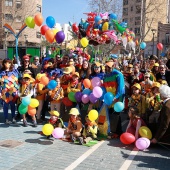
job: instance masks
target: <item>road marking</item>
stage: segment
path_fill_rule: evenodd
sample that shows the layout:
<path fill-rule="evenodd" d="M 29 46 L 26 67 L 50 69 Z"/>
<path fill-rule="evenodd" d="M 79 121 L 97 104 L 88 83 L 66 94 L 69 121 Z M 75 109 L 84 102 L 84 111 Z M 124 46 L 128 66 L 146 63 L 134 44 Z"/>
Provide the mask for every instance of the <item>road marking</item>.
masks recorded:
<path fill-rule="evenodd" d="M 95 145 L 87 151 L 76 160 L 72 163 L 66 168 L 64 169 L 67 170 L 73 170 L 75 168 L 82 162 L 90 155 L 104 143 L 106 141 L 100 141 L 99 143 Z"/>
<path fill-rule="evenodd" d="M 138 151 L 139 150 L 135 147 L 131 152 L 127 159 L 126 160 L 120 168 L 119 170 L 128 170 L 128 169 L 136 155 L 137 155 Z"/>

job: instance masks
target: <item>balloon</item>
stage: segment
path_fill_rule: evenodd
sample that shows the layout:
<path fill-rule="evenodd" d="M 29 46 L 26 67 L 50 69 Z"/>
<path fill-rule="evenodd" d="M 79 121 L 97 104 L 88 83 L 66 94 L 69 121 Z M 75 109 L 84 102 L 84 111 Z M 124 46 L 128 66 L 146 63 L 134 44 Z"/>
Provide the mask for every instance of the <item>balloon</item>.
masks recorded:
<path fill-rule="evenodd" d="M 80 42 L 83 47 L 87 47 L 89 43 L 88 39 L 84 37 L 80 40 Z"/>
<path fill-rule="evenodd" d="M 48 29 L 45 33 L 45 37 L 48 42 L 53 43 L 54 42 L 54 38 L 55 36 L 53 31 L 49 29 L 49 31 Z"/>
<path fill-rule="evenodd" d="M 35 23 L 33 17 L 27 17 L 25 20 L 26 25 L 30 28 L 34 28 L 35 27 Z"/>
<path fill-rule="evenodd" d="M 44 76 L 43 75 L 40 79 L 40 83 L 46 86 L 49 82 L 49 81 L 48 77 Z"/>
<path fill-rule="evenodd" d="M 58 127 L 54 129 L 52 133 L 53 137 L 57 139 L 59 139 L 63 137 L 64 135 L 64 130 L 62 128 Z"/>
<path fill-rule="evenodd" d="M 124 108 L 124 103 L 120 102 L 116 102 L 114 105 L 114 110 L 117 112 L 121 112 Z"/>
<path fill-rule="evenodd" d="M 162 43 L 158 43 L 157 46 L 158 50 L 163 50 L 163 46 Z"/>
<path fill-rule="evenodd" d="M 47 25 L 43 25 L 40 30 L 42 35 L 45 35 L 45 32 L 50 29 L 49 28 Z"/>
<path fill-rule="evenodd" d="M 42 131 L 44 135 L 48 136 L 51 135 L 54 129 L 54 127 L 52 125 L 48 123 L 49 124 L 45 124 L 42 128 Z"/>
<path fill-rule="evenodd" d="M 89 94 L 93 91 L 89 90 L 91 89 L 85 88 L 82 93 L 84 94 L 91 95 Z"/>
<path fill-rule="evenodd" d="M 102 89 L 102 96 L 100 98 L 101 102 L 104 98 L 104 96 L 107 92 L 105 87 L 101 87 Z"/>
<path fill-rule="evenodd" d="M 75 94 L 75 98 L 77 102 L 81 102 L 81 101 L 83 94 L 82 92 L 76 92 Z"/>
<path fill-rule="evenodd" d="M 111 92 L 107 92 L 104 96 L 104 103 L 107 105 L 111 105 L 113 101 L 114 97 L 112 93 Z"/>
<path fill-rule="evenodd" d="M 54 34 L 55 36 L 56 34 L 59 30 L 57 29 L 52 29 L 52 30 Z"/>
<path fill-rule="evenodd" d="M 43 22 L 43 18 L 41 14 L 39 13 L 40 14 L 36 14 L 34 17 L 34 21 L 37 26 L 41 26 Z"/>
<path fill-rule="evenodd" d="M 94 19 L 96 24 L 100 24 L 100 23 L 102 20 L 103 19 L 99 16 L 96 16 L 95 19 Z"/>
<path fill-rule="evenodd" d="M 31 98 L 29 97 L 23 97 L 22 99 L 22 103 L 24 106 L 28 106 L 30 104 L 31 100 Z"/>
<path fill-rule="evenodd" d="M 145 42 L 141 42 L 140 47 L 141 49 L 145 49 L 146 47 L 146 43 Z"/>
<path fill-rule="evenodd" d="M 111 13 L 110 15 L 109 13 L 109 19 L 117 20 L 117 15 L 115 13 Z"/>
<path fill-rule="evenodd" d="M 68 97 L 64 97 L 62 100 L 62 102 L 63 102 L 65 106 L 72 106 L 73 104 L 73 102 L 69 100 L 69 98 Z"/>
<path fill-rule="evenodd" d="M 105 22 L 102 27 L 102 31 L 107 31 L 109 27 L 109 23 L 107 22 Z"/>
<path fill-rule="evenodd" d="M 97 111 L 93 109 L 93 110 L 90 111 L 88 115 L 89 120 L 94 121 L 98 118 L 98 112 Z"/>
<path fill-rule="evenodd" d="M 86 88 L 90 88 L 91 86 L 91 81 L 88 79 L 84 79 L 83 82 L 84 87 Z"/>
<path fill-rule="evenodd" d="M 130 144 L 134 142 L 135 140 L 135 136 L 133 134 L 126 132 L 124 133 L 120 136 L 121 143 L 122 142 L 124 144 Z"/>
<path fill-rule="evenodd" d="M 85 93 L 82 97 L 82 101 L 85 105 L 86 104 L 89 102 L 89 96 L 86 94 Z"/>
<path fill-rule="evenodd" d="M 89 96 L 89 98 L 90 102 L 94 104 L 95 103 L 96 103 L 98 99 L 93 95 L 93 94 L 92 92 Z"/>
<path fill-rule="evenodd" d="M 93 93 L 93 94 L 96 98 L 100 98 L 101 97 L 103 93 L 102 89 L 98 86 L 96 86 L 95 88 L 94 86 Z"/>
<path fill-rule="evenodd" d="M 36 108 L 31 108 L 33 109 L 28 108 L 28 113 L 30 116 L 34 116 L 36 113 Z"/>
<path fill-rule="evenodd" d="M 69 92 L 68 95 L 69 100 L 73 102 L 76 102 L 75 96 L 75 92 Z"/>
<path fill-rule="evenodd" d="M 102 82 L 101 84 L 101 79 L 98 77 L 94 77 L 91 81 L 92 86 L 93 88 L 97 86 L 101 86 Z"/>
<path fill-rule="evenodd" d="M 18 110 L 20 114 L 24 114 L 27 113 L 28 109 L 29 108 L 21 103 L 19 106 Z"/>
<path fill-rule="evenodd" d="M 145 126 L 141 126 L 139 130 L 139 132 L 140 136 L 150 139 L 152 138 L 152 133 L 149 128 Z"/>
<path fill-rule="evenodd" d="M 39 101 L 36 99 L 32 98 L 30 103 L 29 106 L 31 106 L 33 108 L 37 107 L 39 105 Z"/>
<path fill-rule="evenodd" d="M 75 22 L 72 26 L 72 28 L 73 32 L 77 33 L 79 30 L 78 26 L 77 26 Z"/>
<path fill-rule="evenodd" d="M 48 89 L 52 90 L 56 88 L 57 86 L 57 82 L 54 80 L 50 80 L 50 81 L 47 86 Z"/>
<path fill-rule="evenodd" d="M 48 16 L 46 19 L 46 23 L 49 28 L 53 28 L 55 24 L 55 20 L 52 16 Z"/>
<path fill-rule="evenodd" d="M 143 150 L 149 147 L 150 143 L 150 141 L 146 138 L 141 138 L 137 139 L 135 144 L 136 146 L 139 150 Z"/>
<path fill-rule="evenodd" d="M 63 31 L 58 31 L 56 35 L 55 36 L 56 42 L 59 44 L 63 42 L 65 38 L 65 35 Z"/>

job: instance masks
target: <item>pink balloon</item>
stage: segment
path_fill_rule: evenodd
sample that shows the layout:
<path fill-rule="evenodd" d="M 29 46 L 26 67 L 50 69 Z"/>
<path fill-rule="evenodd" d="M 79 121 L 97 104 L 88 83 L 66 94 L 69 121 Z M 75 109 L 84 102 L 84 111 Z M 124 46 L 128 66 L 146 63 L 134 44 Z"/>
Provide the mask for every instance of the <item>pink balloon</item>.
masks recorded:
<path fill-rule="evenodd" d="M 64 130 L 61 128 L 58 127 L 54 129 L 52 133 L 53 137 L 57 139 L 62 138 L 64 134 Z"/>
<path fill-rule="evenodd" d="M 86 104 L 89 102 L 89 96 L 86 94 L 85 93 L 82 97 L 82 101 L 85 105 Z"/>
<path fill-rule="evenodd" d="M 94 86 L 93 93 L 93 94 L 96 98 L 100 98 L 101 97 L 103 93 L 102 89 L 98 86 L 96 86 L 95 88 Z"/>
<path fill-rule="evenodd" d="M 101 79 L 98 77 L 94 77 L 91 81 L 92 86 L 93 88 L 97 86 L 101 86 L 102 82 L 101 84 Z"/>
<path fill-rule="evenodd" d="M 149 147 L 150 143 L 150 141 L 145 138 L 141 138 L 137 139 L 135 144 L 136 146 L 139 150 L 143 150 Z"/>

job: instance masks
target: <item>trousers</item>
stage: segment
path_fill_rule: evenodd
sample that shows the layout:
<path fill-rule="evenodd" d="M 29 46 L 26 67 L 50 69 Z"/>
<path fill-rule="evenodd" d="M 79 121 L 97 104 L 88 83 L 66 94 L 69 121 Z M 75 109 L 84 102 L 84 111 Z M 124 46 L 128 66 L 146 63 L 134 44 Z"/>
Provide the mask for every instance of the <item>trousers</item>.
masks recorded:
<path fill-rule="evenodd" d="M 7 104 L 4 100 L 3 103 L 3 110 L 5 119 L 8 119 L 8 113 L 9 105 L 10 105 L 12 117 L 13 119 L 15 116 L 15 103 L 11 101 L 8 103 Z"/>

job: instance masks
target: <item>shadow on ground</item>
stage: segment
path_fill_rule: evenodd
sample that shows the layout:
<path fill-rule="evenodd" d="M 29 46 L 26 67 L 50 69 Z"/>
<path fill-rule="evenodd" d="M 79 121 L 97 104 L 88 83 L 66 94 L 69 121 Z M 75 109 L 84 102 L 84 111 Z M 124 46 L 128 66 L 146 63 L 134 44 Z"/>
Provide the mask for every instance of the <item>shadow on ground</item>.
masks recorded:
<path fill-rule="evenodd" d="M 52 140 L 47 140 L 33 139 L 26 139 L 25 142 L 30 143 L 34 143 L 42 145 L 52 145 L 53 144 Z"/>

